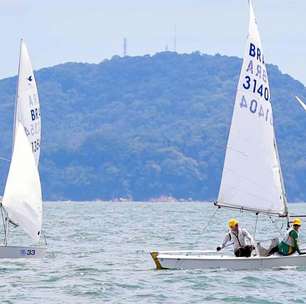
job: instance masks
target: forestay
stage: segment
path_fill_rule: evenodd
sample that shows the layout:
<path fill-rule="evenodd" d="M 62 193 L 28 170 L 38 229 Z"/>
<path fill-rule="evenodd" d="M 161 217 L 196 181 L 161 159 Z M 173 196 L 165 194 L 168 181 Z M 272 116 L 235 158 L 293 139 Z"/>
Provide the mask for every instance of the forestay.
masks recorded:
<path fill-rule="evenodd" d="M 36 83 L 32 67 L 27 48 L 23 40 L 21 40 L 18 82 L 16 103 L 15 114 L 15 123 L 14 130 L 16 129 L 16 125 L 20 122 L 24 128 L 32 149 L 35 158 L 36 166 L 39 162 L 40 149 L 41 135 L 41 128 L 40 107 L 39 100 Z"/>
<path fill-rule="evenodd" d="M 232 121 L 230 129 L 217 205 L 232 207 L 277 214 L 284 217 L 287 213 L 287 209 L 286 198 L 283 185 L 274 132 L 270 91 L 268 78 L 259 34 L 251 2 L 250 0 L 250 14 L 249 33 L 234 106 Z"/>
<path fill-rule="evenodd" d="M 3 197 L 2 204 L 8 214 L 9 219 L 22 227 L 26 233 L 30 235 L 34 240 L 38 241 L 40 236 L 42 221 L 42 199 L 40 179 L 38 171 L 32 151 L 32 150 L 23 127 L 21 123 L 17 123 L 15 131 L 15 142 L 8 176 Z"/>

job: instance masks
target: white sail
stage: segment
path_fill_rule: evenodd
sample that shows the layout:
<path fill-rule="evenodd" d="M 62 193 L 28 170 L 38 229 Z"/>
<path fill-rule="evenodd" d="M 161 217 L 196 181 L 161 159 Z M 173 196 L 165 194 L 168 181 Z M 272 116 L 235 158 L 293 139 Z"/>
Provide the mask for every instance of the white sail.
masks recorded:
<path fill-rule="evenodd" d="M 42 199 L 40 179 L 34 156 L 23 126 L 19 123 L 17 123 L 15 131 L 15 142 L 10 167 L 3 198 L 2 203 L 3 206 L 7 212 L 10 220 L 19 225 L 23 228 L 25 232 L 35 240 L 39 240 L 42 223 Z"/>
<path fill-rule="evenodd" d="M 41 128 L 40 107 L 39 100 L 36 83 L 28 51 L 24 41 L 21 39 L 19 68 L 17 93 L 15 113 L 15 124 L 14 128 L 16 128 L 17 123 L 19 122 L 23 125 L 34 155 L 37 166 L 39 162 L 40 149 L 41 135 Z"/>
<path fill-rule="evenodd" d="M 283 185 L 281 170 L 279 162 L 273 124 L 272 107 L 270 101 L 270 91 L 268 78 L 259 34 L 251 2 L 250 0 L 250 16 L 249 33 L 235 101 L 231 126 L 227 146 L 222 176 L 217 205 L 239 208 L 261 212 L 273 213 L 285 216 L 287 212 L 286 198 Z"/>

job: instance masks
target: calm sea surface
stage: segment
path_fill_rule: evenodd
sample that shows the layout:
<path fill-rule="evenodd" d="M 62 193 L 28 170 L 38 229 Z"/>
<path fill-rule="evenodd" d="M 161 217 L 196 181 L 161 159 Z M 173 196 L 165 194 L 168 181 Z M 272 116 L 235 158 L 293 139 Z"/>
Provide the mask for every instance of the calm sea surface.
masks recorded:
<path fill-rule="evenodd" d="M 149 250 L 213 249 L 222 241 L 228 217 L 235 216 L 253 233 L 255 225 L 255 216 L 243 213 L 219 210 L 213 218 L 215 208 L 208 203 L 134 203 L 78 202 L 50 202 L 44 204 L 44 226 L 48 239 L 48 254 L 43 260 L 33 261 L 0 261 L 0 279 L 1 303 L 151 303 L 306 303 L 306 270 L 236 271 L 175 270 L 156 271 L 149 255 Z M 259 217 L 256 235 L 258 239 L 266 239 L 270 236 L 278 236 L 281 225 L 280 221 L 272 222 L 269 218 Z M 291 204 L 289 209 L 293 212 L 306 213 L 306 204 Z M 11 232 L 12 243 L 20 243 L 21 239 L 26 242 L 17 228 Z M 302 230 L 301 238 L 306 244 L 306 235 Z M 209 229 L 204 231 L 205 225 L 210 221 Z"/>

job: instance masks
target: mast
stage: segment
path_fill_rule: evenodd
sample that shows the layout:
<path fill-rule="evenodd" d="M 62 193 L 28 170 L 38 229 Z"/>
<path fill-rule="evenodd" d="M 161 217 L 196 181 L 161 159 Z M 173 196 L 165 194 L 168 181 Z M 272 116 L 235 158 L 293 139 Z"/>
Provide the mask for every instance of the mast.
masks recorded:
<path fill-rule="evenodd" d="M 20 75 L 21 57 L 22 51 L 22 47 L 23 39 L 20 40 L 19 55 L 19 60 L 18 69 L 17 82 L 16 91 L 15 100 L 14 117 L 13 133 L 12 148 L 12 152 L 14 148 L 15 137 L 15 133 L 17 118 L 18 112 L 17 114 L 18 108 L 16 107 L 18 107 L 19 89 Z"/>
<path fill-rule="evenodd" d="M 287 197 L 285 189 L 285 185 L 284 182 L 281 168 L 280 164 L 280 160 L 278 150 L 276 139 L 276 137 L 274 137 L 274 144 L 275 152 L 278 164 L 279 164 L 279 174 L 281 187 L 282 191 L 282 195 L 283 203 L 285 207 L 285 214 L 288 218 L 288 212 Z"/>
<path fill-rule="evenodd" d="M 12 139 L 12 148 L 11 157 L 12 157 L 15 144 L 15 140 L 16 126 L 18 119 L 18 106 L 19 90 L 20 74 L 21 66 L 21 62 L 22 46 L 23 40 L 21 37 L 20 41 L 19 52 L 18 75 L 17 73 L 16 92 L 15 98 L 14 115 L 13 128 Z M 8 234 L 9 220 L 8 215 L 6 211 L 1 202 L 1 213 L 3 222 L 4 236 L 4 245 L 7 246 L 8 240 Z"/>

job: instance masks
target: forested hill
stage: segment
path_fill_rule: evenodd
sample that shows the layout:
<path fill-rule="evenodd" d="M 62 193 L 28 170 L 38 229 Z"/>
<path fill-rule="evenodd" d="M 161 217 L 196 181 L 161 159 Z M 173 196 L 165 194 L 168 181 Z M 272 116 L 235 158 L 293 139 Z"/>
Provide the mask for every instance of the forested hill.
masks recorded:
<path fill-rule="evenodd" d="M 237 83 L 241 65 L 241 59 L 219 55 L 211 56 L 198 53 L 180 55 L 172 52 L 163 52 L 153 56 L 131 57 L 114 57 L 99 64 L 68 63 L 40 70 L 36 74 L 40 94 L 43 132 L 40 168 L 44 198 L 50 200 L 67 199 L 78 200 L 111 199 L 122 197 L 143 200 L 165 196 L 185 199 L 204 200 L 216 198 L 220 181 L 226 143 Z M 275 65 L 268 65 L 278 145 L 289 200 L 306 200 L 306 115 L 294 100 L 295 94 L 306 98 L 306 89 L 301 83 L 283 73 Z M 13 112 L 16 84 L 16 78 L 0 80 L 0 121 L 1 135 L 0 156 L 10 158 Z M 6 178 L 8 162 L 0 161 L 2 189 Z"/>

